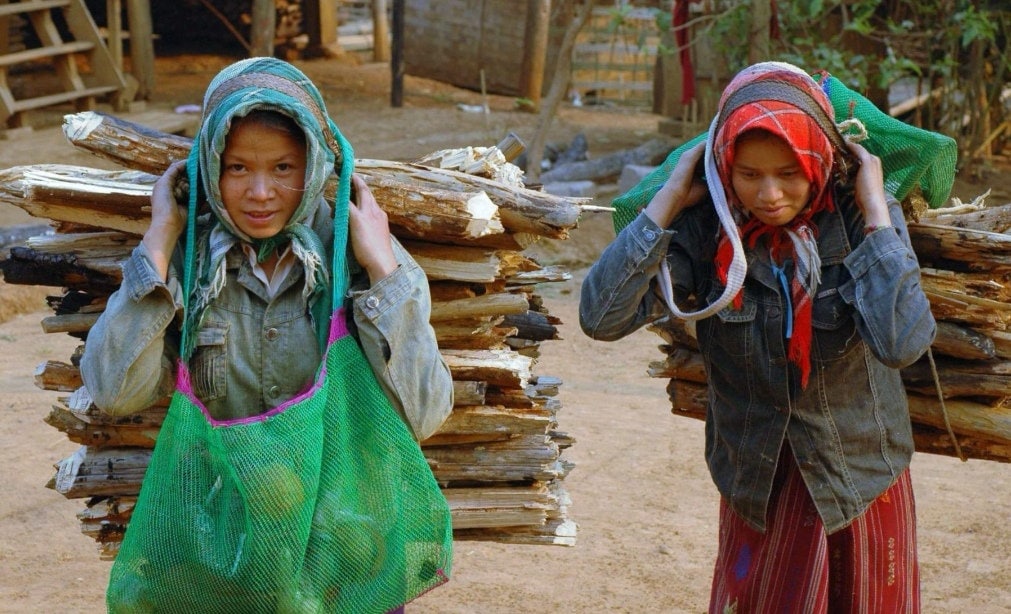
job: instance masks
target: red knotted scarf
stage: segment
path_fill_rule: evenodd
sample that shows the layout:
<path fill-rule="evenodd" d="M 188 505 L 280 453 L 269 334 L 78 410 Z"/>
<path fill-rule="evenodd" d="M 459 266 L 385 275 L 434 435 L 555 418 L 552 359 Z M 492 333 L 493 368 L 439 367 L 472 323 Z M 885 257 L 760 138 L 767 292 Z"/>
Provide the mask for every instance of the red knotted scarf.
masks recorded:
<path fill-rule="evenodd" d="M 792 331 L 788 347 L 788 358 L 800 369 L 802 386 L 807 387 L 810 371 L 810 357 L 812 305 L 817 283 L 817 271 L 804 271 L 805 253 L 817 254 L 816 229 L 810 221 L 813 214 L 834 208 L 828 183 L 833 163 L 833 147 L 823 128 L 824 122 L 820 123 L 812 115 L 816 103 L 830 122 L 833 117 L 832 107 L 815 81 L 795 67 L 779 63 L 761 63 L 744 70 L 735 77 L 725 90 L 720 102 L 720 117 L 713 143 L 713 156 L 730 205 L 734 208 L 742 240 L 752 248 L 763 238 L 774 261 L 779 264 L 792 259 L 795 265 L 790 287 L 793 314 Z M 770 226 L 748 216 L 734 192 L 731 179 L 737 136 L 754 129 L 766 130 L 784 140 L 792 149 L 805 176 L 811 184 L 811 202 L 790 222 L 781 226 Z M 732 256 L 732 246 L 726 235 L 722 233 L 715 261 L 718 274 L 724 285 Z M 740 308 L 743 300 L 743 289 L 735 299 L 735 307 Z M 783 100 L 803 99 L 804 105 Z M 745 87 L 762 81 L 763 87 Z M 796 248 L 798 241 L 805 248 L 798 252 Z M 820 266 L 815 255 L 813 267 Z"/>

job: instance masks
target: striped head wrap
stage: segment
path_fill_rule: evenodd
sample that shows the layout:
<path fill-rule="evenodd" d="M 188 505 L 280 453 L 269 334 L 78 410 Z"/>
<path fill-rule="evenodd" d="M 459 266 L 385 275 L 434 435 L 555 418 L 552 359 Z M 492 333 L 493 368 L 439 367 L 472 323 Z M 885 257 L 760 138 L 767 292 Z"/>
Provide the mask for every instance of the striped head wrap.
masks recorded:
<path fill-rule="evenodd" d="M 750 66 L 736 75 L 721 96 L 712 145 L 714 161 L 742 240 L 752 248 L 763 238 L 768 246 L 774 269 L 788 295 L 792 309 L 792 321 L 787 322 L 788 357 L 801 371 L 801 385 L 806 387 L 810 372 L 810 357 L 812 304 L 820 279 L 820 260 L 816 243 L 817 229 L 810 220 L 816 213 L 833 209 L 831 178 L 834 164 L 846 164 L 845 147 L 834 122 L 832 105 L 813 78 L 797 67 L 782 62 L 765 62 Z M 767 131 L 788 143 L 811 187 L 811 201 L 792 221 L 782 226 L 770 226 L 749 215 L 733 191 L 731 172 L 734 162 L 736 140 L 744 132 L 757 129 Z M 720 236 L 715 263 L 722 283 L 726 284 L 732 253 L 731 243 L 725 231 Z M 781 270 L 786 261 L 793 261 L 793 279 L 787 280 Z M 734 300 L 734 305 L 740 309 L 743 299 L 743 287 Z"/>
<path fill-rule="evenodd" d="M 345 158 L 354 159 L 350 148 L 328 116 L 322 95 L 307 76 L 287 62 L 268 57 L 242 60 L 223 69 L 211 80 L 204 97 L 202 121 L 188 163 L 190 186 L 200 186 L 214 219 L 198 236 L 187 237 L 194 246 L 194 264 L 187 266 L 192 277 L 186 313 L 188 334 L 195 335 L 202 313 L 221 291 L 226 281 L 225 255 L 238 241 L 253 245 L 261 262 L 279 246 L 289 242 L 293 253 L 304 266 L 305 276 L 303 295 L 318 326 L 325 327 L 331 307 L 330 279 L 332 275 L 323 242 L 311 226 L 323 198 L 324 188 L 329 177 L 340 170 Z M 277 236 L 254 241 L 236 226 L 226 211 L 219 188 L 222 156 L 232 120 L 263 109 L 291 117 L 306 135 L 307 165 L 302 197 L 286 226 Z M 192 216 L 198 189 L 190 191 Z M 348 188 L 338 192 L 347 195 Z"/>

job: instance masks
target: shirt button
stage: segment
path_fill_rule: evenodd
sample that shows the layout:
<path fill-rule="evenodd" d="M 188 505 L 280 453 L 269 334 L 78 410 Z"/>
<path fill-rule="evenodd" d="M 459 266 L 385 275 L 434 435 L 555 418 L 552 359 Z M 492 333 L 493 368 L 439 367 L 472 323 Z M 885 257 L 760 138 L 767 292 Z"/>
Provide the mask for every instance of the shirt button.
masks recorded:
<path fill-rule="evenodd" d="M 776 318 L 780 316 L 781 312 L 780 308 L 776 307 L 771 307 L 768 309 L 768 313 L 769 317 Z"/>
<path fill-rule="evenodd" d="M 279 331 L 275 328 L 269 328 L 265 333 L 266 339 L 270 341 L 276 340 L 279 336 Z"/>
<path fill-rule="evenodd" d="M 274 385 L 276 386 L 271 386 L 268 391 L 268 396 L 272 398 L 276 398 L 280 393 L 280 389 L 279 386 Z"/>
<path fill-rule="evenodd" d="M 657 234 L 651 229 L 647 228 L 643 230 L 643 235 L 646 240 L 651 242 L 655 240 Z"/>
<path fill-rule="evenodd" d="M 367 307 L 371 309 L 377 309 L 379 305 L 379 299 L 374 296 L 369 296 L 365 302 Z"/>

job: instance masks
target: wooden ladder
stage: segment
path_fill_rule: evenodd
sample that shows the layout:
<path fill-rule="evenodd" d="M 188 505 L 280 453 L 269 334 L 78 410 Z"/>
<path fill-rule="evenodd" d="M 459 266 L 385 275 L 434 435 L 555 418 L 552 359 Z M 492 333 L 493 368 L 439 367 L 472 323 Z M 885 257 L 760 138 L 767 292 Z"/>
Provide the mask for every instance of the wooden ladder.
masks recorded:
<path fill-rule="evenodd" d="M 120 99 L 127 86 L 120 69 L 115 65 L 83 0 L 0 0 L 0 127 L 17 128 L 25 125 L 24 112 L 31 110 L 66 103 L 73 103 L 77 111 L 94 110 L 98 98 L 108 98 L 116 109 L 124 104 Z M 48 93 L 43 93 L 41 87 L 22 87 L 29 94 L 17 98 L 8 79 L 8 70 L 20 64 L 38 63 L 47 60 L 55 71 L 56 83 Z M 30 23 L 40 43 L 39 47 L 27 48 L 13 51 L 9 38 L 11 16 L 20 15 Z M 65 41 L 54 17 L 54 11 L 60 11 L 70 37 Z M 78 65 L 78 57 L 82 54 L 86 59 L 91 72 L 83 75 Z"/>

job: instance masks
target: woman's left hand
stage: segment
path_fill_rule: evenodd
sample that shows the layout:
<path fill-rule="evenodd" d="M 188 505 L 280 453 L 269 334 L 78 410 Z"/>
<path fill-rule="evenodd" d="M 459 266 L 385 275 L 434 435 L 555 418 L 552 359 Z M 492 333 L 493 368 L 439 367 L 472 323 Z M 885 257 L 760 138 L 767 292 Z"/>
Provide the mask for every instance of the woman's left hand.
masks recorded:
<path fill-rule="evenodd" d="M 853 143 L 848 143 L 849 148 L 861 163 L 856 176 L 855 194 L 857 202 L 865 218 L 865 226 L 876 228 L 892 225 L 888 210 L 887 199 L 884 188 L 883 170 L 881 160 L 859 144 Z"/>
<path fill-rule="evenodd" d="M 387 214 L 381 209 L 366 183 L 358 174 L 352 175 L 353 193 L 357 196 L 351 200 L 349 207 L 349 230 L 352 249 L 356 259 L 368 273 L 372 285 L 394 271 L 398 265 L 393 250 Z"/>

